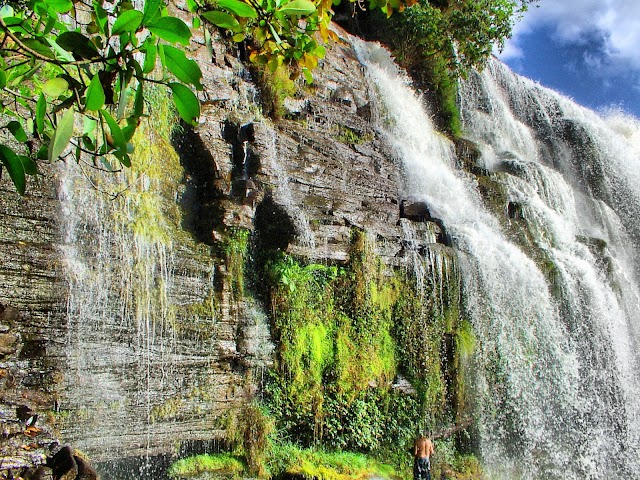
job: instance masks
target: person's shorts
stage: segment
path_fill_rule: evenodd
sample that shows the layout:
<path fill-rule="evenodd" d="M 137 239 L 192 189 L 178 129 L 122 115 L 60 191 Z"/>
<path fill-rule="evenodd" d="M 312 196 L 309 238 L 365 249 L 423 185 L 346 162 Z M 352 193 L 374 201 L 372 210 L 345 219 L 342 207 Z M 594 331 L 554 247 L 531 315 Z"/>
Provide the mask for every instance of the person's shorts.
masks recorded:
<path fill-rule="evenodd" d="M 431 480 L 430 469 L 430 460 L 424 456 L 423 458 L 416 458 L 414 462 L 414 480 Z"/>

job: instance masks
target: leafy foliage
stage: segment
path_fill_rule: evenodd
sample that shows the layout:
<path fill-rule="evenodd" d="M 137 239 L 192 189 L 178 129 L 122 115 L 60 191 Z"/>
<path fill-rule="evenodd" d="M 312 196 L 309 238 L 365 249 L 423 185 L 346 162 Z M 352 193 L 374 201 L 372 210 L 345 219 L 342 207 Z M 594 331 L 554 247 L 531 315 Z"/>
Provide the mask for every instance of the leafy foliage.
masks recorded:
<path fill-rule="evenodd" d="M 266 65 L 273 73 L 283 64 L 299 66 L 309 83 L 312 81 L 312 71 L 325 54 L 325 48 L 321 42 L 325 43 L 330 39 L 336 40 L 337 36 L 328 28 L 334 14 L 333 6 L 339 4 L 340 0 L 218 0 L 213 3 L 214 10 L 203 12 L 202 16 L 211 23 L 230 32 L 236 42 L 251 38 L 250 59 L 261 65 Z M 414 4 L 417 0 L 369 0 L 369 8 L 380 8 L 387 16 Z"/>
<path fill-rule="evenodd" d="M 2 145 L 0 158 L 20 194 L 25 192 L 27 175 L 37 175 L 37 159 L 53 161 L 74 154 L 77 161 L 89 158 L 93 166 L 110 171 L 131 166 L 132 138 L 145 112 L 145 93 L 148 84 L 162 84 L 171 89 L 176 107 L 183 120 L 192 124 L 200 114 L 199 103 L 191 88 L 201 89 L 201 72 L 198 64 L 172 45 L 189 45 L 192 30 L 181 19 L 169 16 L 163 0 L 146 0 L 142 10 L 135 10 L 130 2 L 108 3 L 98 0 L 89 3 L 69 0 L 50 1 L 31 0 L 21 4 L 6 4 L 0 11 L 0 40 L 2 44 L 0 85 L 4 100 L 0 112 L 5 118 L 15 118 L 3 127 L 23 146 L 17 152 L 9 145 Z M 108 156 L 114 156 L 119 163 L 114 166 Z M 158 57 L 162 68 L 155 70 Z"/>
<path fill-rule="evenodd" d="M 273 478 L 279 478 L 285 476 L 301 476 L 305 478 L 314 478 L 328 480 L 354 480 L 373 477 L 382 478 L 399 478 L 401 474 L 389 465 L 382 463 L 364 455 L 348 452 L 332 452 L 314 449 L 304 449 L 291 444 L 274 445 L 268 459 L 268 468 Z"/>
<path fill-rule="evenodd" d="M 407 340 L 397 336 L 395 325 L 405 322 L 420 326 L 425 312 L 419 308 L 410 311 L 400 307 L 416 295 L 411 282 L 391 271 L 374 255 L 372 245 L 364 233 L 357 231 L 353 235 L 350 263 L 344 267 L 313 264 L 302 265 L 289 256 L 278 256 L 269 266 L 270 299 L 277 350 L 277 362 L 267 387 L 269 404 L 282 436 L 305 445 L 322 445 L 334 449 L 384 453 L 394 458 L 394 452 L 398 452 L 398 465 L 407 457 L 403 453 L 425 421 L 424 416 L 443 409 L 443 395 L 412 394 L 391 387 L 403 358 L 407 357 L 397 348 L 405 348 Z M 434 327 L 429 330 L 434 336 L 428 339 L 429 361 L 435 364 L 434 378 L 417 375 L 413 377 L 436 391 L 442 392 L 438 346 L 442 333 Z M 416 342 L 424 342 L 423 336 L 415 334 Z M 424 355 L 415 360 L 423 366 Z M 418 392 L 424 391 L 424 387 L 416 385 Z M 402 331 L 405 336 L 416 333 Z M 424 323 L 430 324 L 429 318 L 424 318 Z"/>
<path fill-rule="evenodd" d="M 161 84 L 170 90 L 178 113 L 186 123 L 194 124 L 200 113 L 200 104 L 192 89 L 202 90 L 200 67 L 179 48 L 190 45 L 191 29 L 183 20 L 168 14 L 164 0 L 145 0 L 140 11 L 128 1 L 110 3 L 103 0 L 28 0 L 7 3 L 0 10 L 0 41 L 3 47 L 0 56 L 0 87 L 3 97 L 0 114 L 10 119 L 3 127 L 19 146 L 0 145 L 0 162 L 21 194 L 25 192 L 27 176 L 37 175 L 37 160 L 52 161 L 69 156 L 110 172 L 131 166 L 132 137 L 146 109 L 146 90 L 149 83 Z M 407 0 L 369 0 L 369 8 L 379 10 L 387 17 L 412 5 L 390 30 L 400 52 L 412 50 L 417 57 L 439 57 L 430 75 L 438 79 L 445 112 L 453 120 L 451 130 L 456 134 L 455 83 L 452 79 L 462 70 L 481 63 L 490 53 L 494 42 L 501 43 L 510 35 L 513 19 L 534 0 L 454 0 L 442 2 Z M 328 28 L 339 0 L 213 0 L 209 3 L 188 0 L 187 5 L 194 14 L 193 27 L 207 22 L 229 32 L 235 42 L 247 42 L 251 60 L 272 73 L 287 71 L 294 77 L 301 71 L 310 83 L 313 70 L 326 53 L 324 43 L 337 36 Z M 204 39 L 210 45 L 210 33 L 204 28 Z"/>
<path fill-rule="evenodd" d="M 267 415 L 264 408 L 256 403 L 246 405 L 242 412 L 243 432 L 243 445 L 248 471 L 252 475 L 256 475 L 259 477 L 263 477 L 265 473 L 264 469 L 265 457 L 267 453 L 268 439 L 273 430 L 273 419 Z"/>

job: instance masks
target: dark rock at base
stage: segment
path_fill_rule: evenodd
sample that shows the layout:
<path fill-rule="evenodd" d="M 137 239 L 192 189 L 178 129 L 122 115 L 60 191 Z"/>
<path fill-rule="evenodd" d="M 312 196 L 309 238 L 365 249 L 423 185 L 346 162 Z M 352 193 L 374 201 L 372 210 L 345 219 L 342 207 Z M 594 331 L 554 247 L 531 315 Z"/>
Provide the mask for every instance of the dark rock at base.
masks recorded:
<path fill-rule="evenodd" d="M 32 408 L 26 405 L 18 405 L 16 408 L 16 416 L 20 421 L 25 422 L 29 419 L 35 415 L 35 413 Z"/>
<path fill-rule="evenodd" d="M 11 326 L 14 321 L 18 320 L 19 316 L 19 311 L 11 306 L 0 303 L 0 324 L 7 325 Z"/>
<path fill-rule="evenodd" d="M 53 475 L 53 480 L 75 480 L 78 475 L 78 466 L 69 446 L 63 447 L 50 458 L 47 461 L 47 465 L 52 469 Z"/>
<path fill-rule="evenodd" d="M 508 202 L 507 207 L 507 214 L 510 219 L 519 220 L 523 220 L 524 216 L 523 205 L 519 202 Z"/>
<path fill-rule="evenodd" d="M 31 469 L 27 471 L 22 473 L 21 476 L 24 480 L 53 480 L 52 473 L 51 469 L 47 467 L 43 466 L 39 466 L 39 467 Z"/>
<path fill-rule="evenodd" d="M 98 475 L 95 469 L 85 460 L 81 457 L 74 455 L 74 459 L 77 465 L 77 475 L 76 480 L 97 480 Z"/>

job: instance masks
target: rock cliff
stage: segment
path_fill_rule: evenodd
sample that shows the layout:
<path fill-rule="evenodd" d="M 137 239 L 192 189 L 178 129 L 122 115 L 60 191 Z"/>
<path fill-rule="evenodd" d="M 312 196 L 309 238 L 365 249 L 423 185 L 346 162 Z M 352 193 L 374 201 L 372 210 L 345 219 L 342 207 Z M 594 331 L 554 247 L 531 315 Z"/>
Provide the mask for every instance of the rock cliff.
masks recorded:
<path fill-rule="evenodd" d="M 84 451 L 95 461 L 175 451 L 176 443 L 197 449 L 197 444 L 222 437 L 225 413 L 247 401 L 259 388 L 261 371 L 272 361 L 267 318 L 258 301 L 234 288 L 232 276 L 233 263 L 222 248 L 236 229 L 248 229 L 261 248 L 278 249 L 318 262 L 347 261 L 352 228 L 360 228 L 376 239 L 377 254 L 389 265 L 410 267 L 411 253 L 433 247 L 447 255 L 446 235 L 420 206 L 400 197 L 403 174 L 388 143 L 375 125 L 374 94 L 345 32 L 329 49 L 310 86 L 300 84 L 296 96 L 285 99 L 283 116 L 276 120 L 261 115 L 261 92 L 237 48 L 214 33 L 212 52 L 198 36 L 190 55 L 198 60 L 204 75 L 200 124 L 194 128 L 182 126 L 172 134 L 177 157 L 167 147 L 147 153 L 164 168 L 178 159 L 180 165 L 174 181 L 155 180 L 142 170 L 134 187 L 114 200 L 89 185 L 72 166 L 49 165 L 24 198 L 17 196 L 5 177 L 0 184 L 0 304 L 0 374 L 3 425 L 24 425 L 16 413 L 23 407 L 39 412 L 45 438 L 55 437 Z M 49 453 L 43 439 L 29 451 L 3 438 L 4 453 L 15 458 L 12 469 L 37 464 Z M 162 197 L 159 215 L 141 228 L 135 219 L 150 205 L 139 200 L 150 192 Z M 409 252 L 405 232 L 408 224 L 418 233 Z M 162 223 L 169 234 L 149 233 L 149 225 Z"/>

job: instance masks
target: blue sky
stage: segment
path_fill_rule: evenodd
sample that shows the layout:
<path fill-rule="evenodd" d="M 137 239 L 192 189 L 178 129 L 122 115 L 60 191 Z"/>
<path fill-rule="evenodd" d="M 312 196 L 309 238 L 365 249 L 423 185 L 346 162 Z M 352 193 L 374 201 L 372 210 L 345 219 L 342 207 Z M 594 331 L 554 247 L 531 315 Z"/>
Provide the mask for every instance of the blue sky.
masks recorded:
<path fill-rule="evenodd" d="M 565 94 L 581 104 L 596 110 L 620 108 L 640 119 L 640 0 L 541 0 L 532 6 L 515 28 L 513 37 L 499 56 L 504 61 L 515 71 L 544 85 Z"/>

